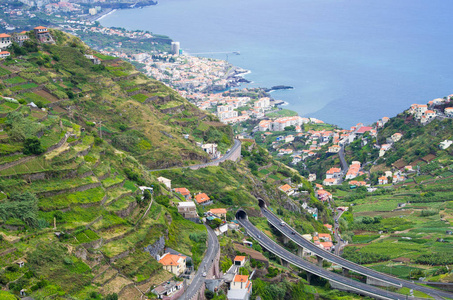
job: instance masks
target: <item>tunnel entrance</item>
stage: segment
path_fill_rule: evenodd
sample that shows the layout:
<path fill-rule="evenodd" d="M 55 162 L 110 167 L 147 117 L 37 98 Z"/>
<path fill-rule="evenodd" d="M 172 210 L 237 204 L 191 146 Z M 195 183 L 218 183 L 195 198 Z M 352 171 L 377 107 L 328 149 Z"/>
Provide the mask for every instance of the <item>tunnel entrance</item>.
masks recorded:
<path fill-rule="evenodd" d="M 236 219 L 247 219 L 247 213 L 243 210 L 241 209 L 237 211 L 236 214 Z"/>
<path fill-rule="evenodd" d="M 259 207 L 262 208 L 266 208 L 267 206 L 264 200 L 260 198 L 258 200 Z"/>

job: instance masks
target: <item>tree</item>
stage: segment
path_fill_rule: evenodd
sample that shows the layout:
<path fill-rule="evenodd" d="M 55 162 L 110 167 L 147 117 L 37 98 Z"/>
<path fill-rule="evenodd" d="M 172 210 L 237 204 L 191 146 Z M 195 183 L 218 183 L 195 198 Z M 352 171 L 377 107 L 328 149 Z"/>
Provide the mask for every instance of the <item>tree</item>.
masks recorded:
<path fill-rule="evenodd" d="M 215 296 L 214 292 L 210 291 L 212 290 L 206 289 L 205 291 L 205 295 L 206 299 L 208 299 L 209 300 L 214 298 Z"/>
<path fill-rule="evenodd" d="M 215 218 L 215 219 L 211 221 L 211 226 L 212 228 L 216 228 L 220 226 L 222 224 L 222 220 L 218 218 Z"/>
<path fill-rule="evenodd" d="M 32 137 L 30 138 L 26 138 L 24 142 L 24 154 L 28 155 L 30 154 L 34 154 L 38 155 L 43 153 L 45 150 L 42 146 L 40 140 L 36 137 Z"/>
<path fill-rule="evenodd" d="M 117 293 L 113 293 L 108 295 L 103 299 L 108 300 L 118 300 L 118 295 Z"/>

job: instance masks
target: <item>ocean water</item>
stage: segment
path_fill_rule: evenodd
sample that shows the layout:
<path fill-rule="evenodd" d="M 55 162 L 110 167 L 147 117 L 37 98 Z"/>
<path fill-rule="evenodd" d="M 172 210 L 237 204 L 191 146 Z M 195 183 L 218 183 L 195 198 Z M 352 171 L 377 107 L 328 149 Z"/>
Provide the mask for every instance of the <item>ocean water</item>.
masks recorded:
<path fill-rule="evenodd" d="M 280 0 L 161 0 L 157 6 L 116 11 L 101 20 L 101 25 L 146 30 L 160 34 L 164 34 L 181 43 L 181 48 L 188 53 L 209 53 L 202 56 L 226 59 L 233 64 L 252 71 L 246 78 L 253 81 L 249 86 L 270 87 L 276 85 L 290 85 L 296 89 L 272 92 L 273 97 L 288 102 L 287 108 L 295 110 L 302 116 L 311 116 L 346 128 L 359 122 L 369 124 L 385 116 L 392 117 L 414 103 L 421 103 L 453 93 L 453 33 L 450 14 L 453 8 L 453 1 L 437 0 Z M 239 51 L 241 55 L 219 53 Z"/>

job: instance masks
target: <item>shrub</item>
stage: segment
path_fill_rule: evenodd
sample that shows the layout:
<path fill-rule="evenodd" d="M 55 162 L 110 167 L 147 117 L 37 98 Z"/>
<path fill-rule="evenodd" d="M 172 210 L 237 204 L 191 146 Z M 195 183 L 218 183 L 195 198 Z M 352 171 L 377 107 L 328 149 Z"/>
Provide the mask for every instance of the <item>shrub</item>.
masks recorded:
<path fill-rule="evenodd" d="M 37 155 L 41 154 L 45 151 L 41 144 L 40 140 L 36 137 L 31 137 L 33 138 L 26 138 L 24 142 L 24 154 L 29 155 L 29 154 L 33 154 Z"/>

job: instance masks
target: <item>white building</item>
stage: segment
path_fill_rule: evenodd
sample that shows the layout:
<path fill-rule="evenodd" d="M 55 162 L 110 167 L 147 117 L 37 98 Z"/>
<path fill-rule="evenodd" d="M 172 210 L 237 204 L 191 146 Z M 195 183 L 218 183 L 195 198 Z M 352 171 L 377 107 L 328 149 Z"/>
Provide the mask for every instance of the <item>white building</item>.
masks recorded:
<path fill-rule="evenodd" d="M 249 300 L 252 293 L 252 283 L 250 279 L 249 281 L 248 275 L 235 275 L 233 281 L 232 281 L 230 286 L 230 290 L 228 290 L 227 299 L 230 300 Z"/>
<path fill-rule="evenodd" d="M 11 45 L 11 36 L 7 34 L 3 33 L 1 34 L 0 35 L 0 50 L 3 49 L 5 49 Z"/>
<path fill-rule="evenodd" d="M 180 49 L 180 43 L 178 42 L 171 42 L 171 53 L 177 55 L 179 55 Z"/>
<path fill-rule="evenodd" d="M 450 147 L 450 146 L 453 142 L 452 140 L 446 140 L 442 141 L 439 145 L 440 149 L 443 149 L 444 150 Z"/>
<path fill-rule="evenodd" d="M 258 111 L 262 112 L 269 109 L 270 107 L 270 98 L 266 97 L 262 97 L 264 98 L 261 98 L 257 101 L 254 104 L 254 109 Z"/>
<path fill-rule="evenodd" d="M 163 177 L 159 177 L 157 178 L 158 182 L 159 182 L 163 184 L 170 190 L 171 190 L 171 180 Z"/>
<path fill-rule="evenodd" d="M 201 147 L 202 149 L 212 157 L 218 157 L 220 153 L 219 153 L 217 148 L 218 146 L 217 144 L 213 143 L 211 144 L 203 144 Z"/>

